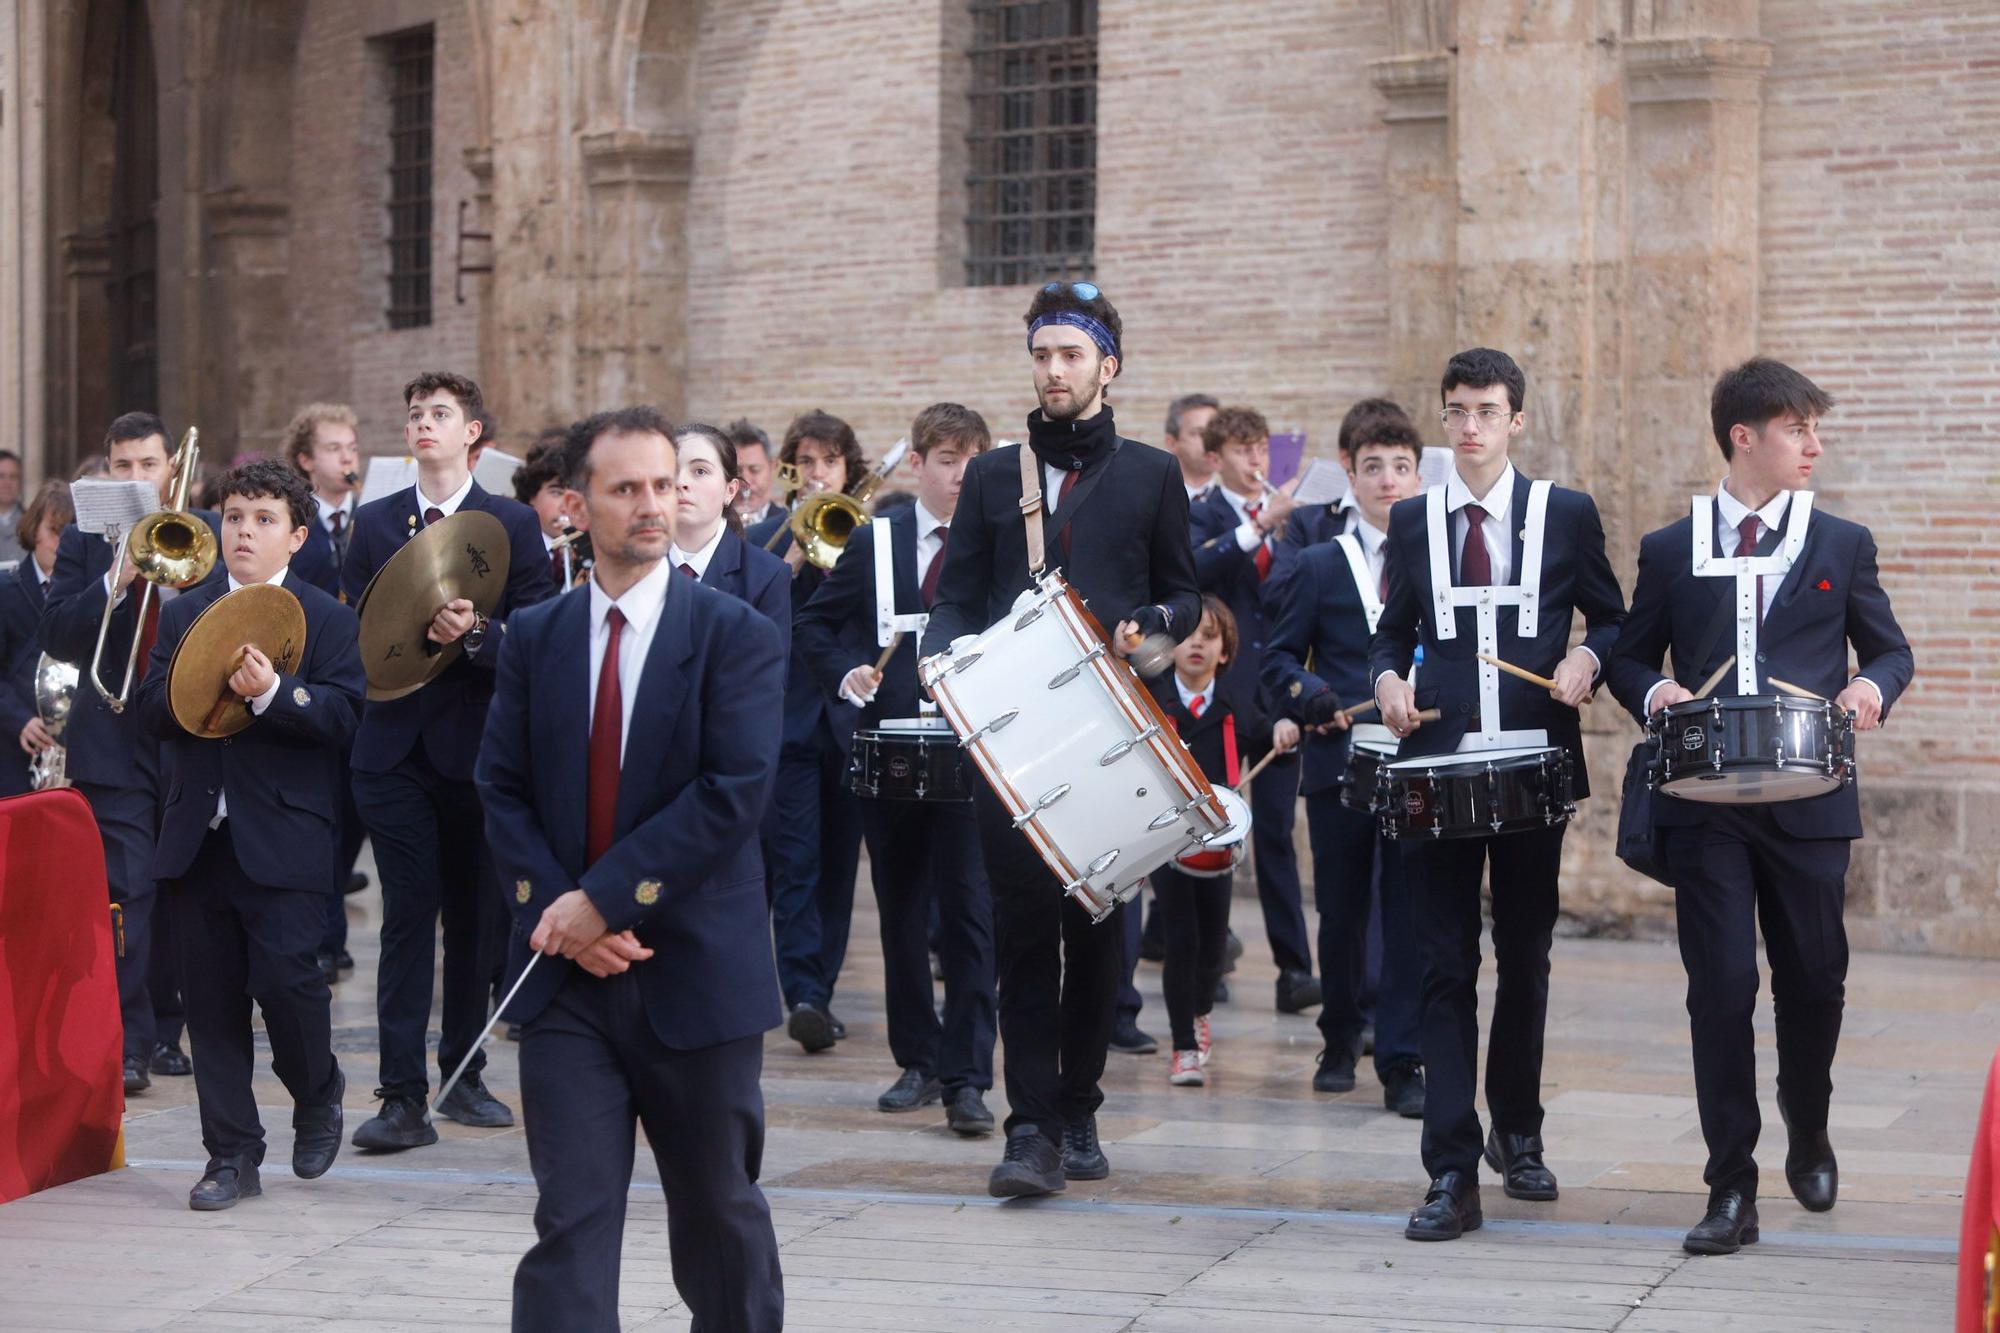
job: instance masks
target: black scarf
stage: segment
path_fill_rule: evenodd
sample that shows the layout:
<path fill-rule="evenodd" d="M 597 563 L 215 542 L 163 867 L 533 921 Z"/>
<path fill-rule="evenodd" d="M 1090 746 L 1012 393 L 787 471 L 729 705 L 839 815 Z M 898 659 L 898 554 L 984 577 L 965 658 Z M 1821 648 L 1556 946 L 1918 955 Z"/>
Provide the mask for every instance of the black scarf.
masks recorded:
<path fill-rule="evenodd" d="M 1029 445 L 1042 464 L 1059 470 L 1083 472 L 1109 456 L 1118 439 L 1111 406 L 1106 402 L 1097 414 L 1087 419 L 1050 422 L 1040 410 L 1030 414 L 1027 422 Z"/>

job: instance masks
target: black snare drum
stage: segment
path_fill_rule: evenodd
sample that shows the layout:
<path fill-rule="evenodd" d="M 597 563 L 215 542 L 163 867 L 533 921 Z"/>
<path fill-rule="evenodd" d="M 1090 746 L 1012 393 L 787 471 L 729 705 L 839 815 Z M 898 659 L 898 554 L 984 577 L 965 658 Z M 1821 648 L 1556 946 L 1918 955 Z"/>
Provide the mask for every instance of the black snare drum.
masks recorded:
<path fill-rule="evenodd" d="M 1382 764 L 1378 782 L 1377 811 L 1382 834 L 1393 839 L 1435 839 L 1477 837 L 1551 827 L 1568 820 L 1575 811 L 1570 755 L 1558 746 L 1434 755 Z"/>
<path fill-rule="evenodd" d="M 947 722 L 940 717 L 885 720 L 874 728 L 857 730 L 852 741 L 847 783 L 855 796 L 893 800 L 965 802 L 972 798 L 967 784 L 963 750 Z"/>
<path fill-rule="evenodd" d="M 1776 803 L 1828 794 L 1855 778 L 1853 718 L 1828 701 L 1779 695 L 1695 699 L 1671 706 L 1649 720 L 1649 729 L 1661 739 L 1652 781 L 1657 790 L 1680 799 L 1716 803 Z"/>
<path fill-rule="evenodd" d="M 1339 794 L 1341 805 L 1363 813 L 1375 812 L 1380 767 L 1395 760 L 1399 746 L 1398 740 L 1388 728 L 1379 724 L 1356 724 L 1352 729 L 1349 755 Z"/>

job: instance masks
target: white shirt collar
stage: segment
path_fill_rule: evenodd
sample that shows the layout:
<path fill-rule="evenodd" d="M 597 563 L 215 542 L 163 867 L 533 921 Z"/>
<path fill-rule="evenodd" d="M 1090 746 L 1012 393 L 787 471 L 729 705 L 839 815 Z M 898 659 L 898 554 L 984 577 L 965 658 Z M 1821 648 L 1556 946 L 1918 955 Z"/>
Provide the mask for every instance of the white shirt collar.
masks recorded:
<path fill-rule="evenodd" d="M 1506 529 L 1516 478 L 1516 472 L 1511 460 L 1484 498 L 1473 494 L 1454 466 L 1446 481 L 1446 504 L 1448 513 L 1455 513 L 1468 504 L 1479 504 L 1490 518 L 1499 521 L 1502 530 Z"/>
<path fill-rule="evenodd" d="M 267 582 L 271 586 L 283 586 L 289 565 L 280 568 Z M 237 580 L 232 573 L 227 576 L 228 591 L 233 592 L 239 590 L 245 586 Z"/>
<path fill-rule="evenodd" d="M 629 628 L 648 635 L 658 620 L 671 584 L 673 568 L 663 559 L 651 571 L 614 601 L 603 589 L 594 576 L 590 581 L 590 631 L 594 638 L 603 625 L 610 609 L 615 605 L 622 613 Z"/>
<path fill-rule="evenodd" d="M 355 503 L 355 492 L 350 490 L 339 504 L 330 503 L 316 491 L 312 494 L 318 509 L 318 518 L 323 527 L 331 527 L 331 516 L 335 513 L 345 514 L 351 519 Z"/>
<path fill-rule="evenodd" d="M 937 518 L 919 499 L 913 504 L 917 523 L 916 540 L 920 544 L 936 530 L 949 527 L 949 521 Z"/>
<path fill-rule="evenodd" d="M 1248 517 L 1248 507 L 1253 504 L 1261 504 L 1268 495 L 1268 491 L 1260 492 L 1257 496 L 1251 497 L 1240 496 L 1219 482 L 1214 483 L 1218 491 L 1225 497 L 1240 521 L 1246 521 Z"/>
<path fill-rule="evenodd" d="M 1357 509 L 1353 530 L 1360 540 L 1365 555 L 1372 560 L 1377 556 L 1386 540 L 1386 533 L 1373 527 Z"/>
<path fill-rule="evenodd" d="M 692 552 L 686 551 L 676 543 L 669 546 L 668 563 L 676 572 L 682 563 L 690 565 L 695 570 L 697 579 L 705 576 L 706 570 L 712 560 L 727 529 L 727 522 L 720 522 L 710 540 L 700 549 Z"/>
<path fill-rule="evenodd" d="M 1207 712 L 1207 706 L 1213 704 L 1216 682 L 1213 678 L 1205 689 L 1198 691 L 1189 689 L 1176 671 L 1174 675 L 1174 683 L 1183 707 L 1193 713 L 1193 702 L 1198 696 L 1205 700 L 1203 712 Z"/>
<path fill-rule="evenodd" d="M 429 507 L 436 507 L 447 517 L 455 514 L 467 498 L 475 479 L 468 473 L 466 480 L 453 494 L 440 502 L 431 499 L 424 494 L 420 481 L 414 487 L 419 515 Z"/>
<path fill-rule="evenodd" d="M 31 551 L 25 558 L 25 562 L 33 571 L 39 585 L 45 589 L 52 580 L 53 574 L 52 570 L 48 572 L 43 571 Z"/>
<path fill-rule="evenodd" d="M 1718 506 L 1723 523 L 1730 529 L 1740 529 L 1743 518 L 1753 511 L 1729 492 L 1725 481 L 1717 485 Z M 1765 506 L 1755 511 L 1766 532 L 1780 528 L 1791 493 L 1782 489 Z"/>

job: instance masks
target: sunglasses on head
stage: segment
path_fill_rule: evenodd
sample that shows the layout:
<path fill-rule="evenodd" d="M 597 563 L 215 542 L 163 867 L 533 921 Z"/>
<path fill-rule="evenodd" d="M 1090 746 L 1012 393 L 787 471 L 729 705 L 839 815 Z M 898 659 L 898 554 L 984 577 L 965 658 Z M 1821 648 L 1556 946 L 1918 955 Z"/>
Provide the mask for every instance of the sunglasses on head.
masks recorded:
<path fill-rule="evenodd" d="M 1102 294 L 1097 286 L 1089 282 L 1065 282 L 1061 280 L 1049 282 L 1042 290 L 1047 293 L 1055 294 L 1067 291 L 1083 301 L 1097 300 Z"/>

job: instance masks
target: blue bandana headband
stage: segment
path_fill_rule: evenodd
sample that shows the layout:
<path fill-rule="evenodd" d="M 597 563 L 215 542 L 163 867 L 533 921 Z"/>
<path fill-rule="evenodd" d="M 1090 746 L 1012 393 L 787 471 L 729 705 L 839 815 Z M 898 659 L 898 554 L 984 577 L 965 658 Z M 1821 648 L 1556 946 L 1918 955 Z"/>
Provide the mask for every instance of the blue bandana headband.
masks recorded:
<path fill-rule="evenodd" d="M 1060 325 L 1078 328 L 1089 336 L 1104 356 L 1117 357 L 1119 353 L 1115 338 L 1105 325 L 1090 315 L 1079 311 L 1064 310 L 1046 314 L 1034 320 L 1028 331 L 1028 346 L 1032 353 L 1034 334 L 1045 326 Z"/>

